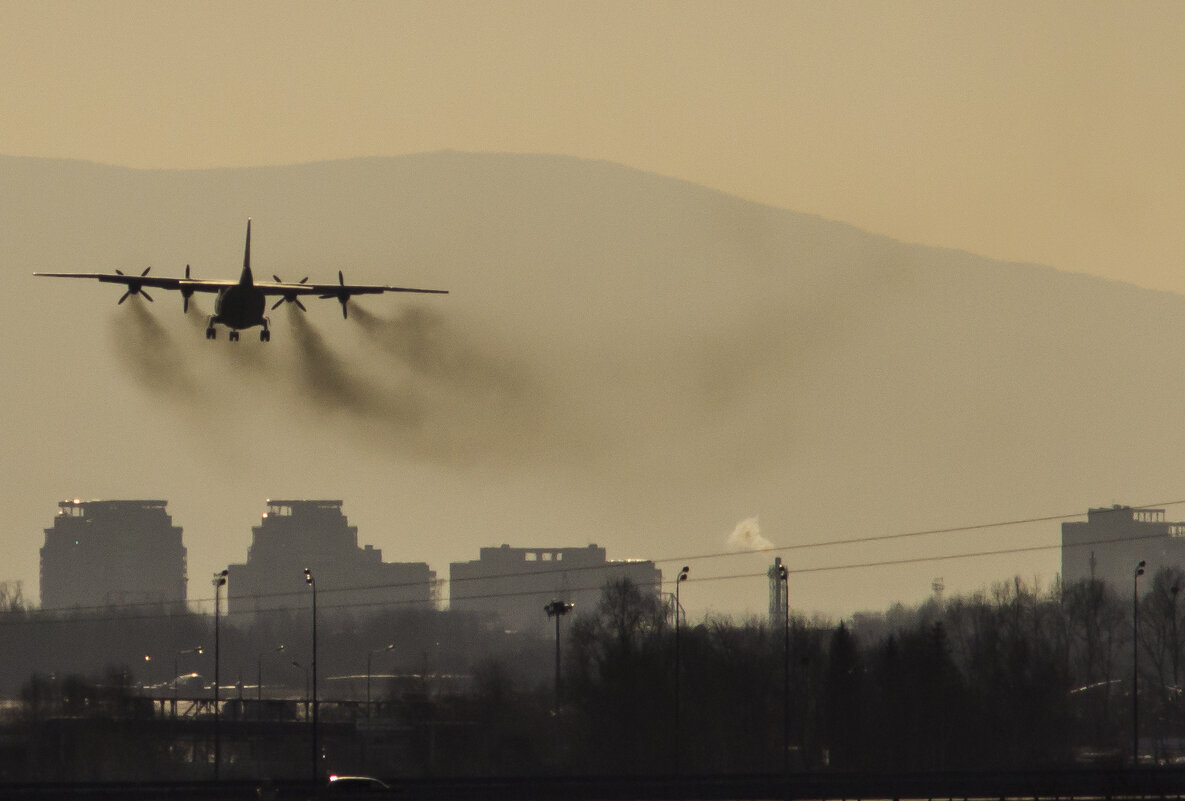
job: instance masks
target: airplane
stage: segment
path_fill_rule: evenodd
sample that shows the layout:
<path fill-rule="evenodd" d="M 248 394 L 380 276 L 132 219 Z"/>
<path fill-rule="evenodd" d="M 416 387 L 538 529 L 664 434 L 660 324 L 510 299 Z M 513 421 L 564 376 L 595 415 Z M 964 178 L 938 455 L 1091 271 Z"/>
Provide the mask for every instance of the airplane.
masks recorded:
<path fill-rule="evenodd" d="M 240 330 L 261 326 L 260 341 L 270 342 L 269 318 L 264 315 L 268 296 L 278 296 L 279 300 L 271 306 L 271 311 L 286 303 L 294 303 L 302 312 L 307 310 L 299 297 L 303 295 L 316 295 L 321 299 L 336 299 L 341 303 L 343 318 L 348 318 L 347 303 L 352 295 L 403 292 L 430 294 L 448 294 L 447 290 L 423 289 L 386 286 L 345 284 L 343 274 L 338 270 L 338 284 L 309 284 L 307 276 L 298 283 L 285 282 L 273 274 L 274 282 L 255 282 L 250 265 L 251 222 L 248 218 L 243 269 L 238 281 L 195 279 L 190 277 L 190 266 L 186 266 L 184 278 L 149 276 L 150 266 L 139 275 L 127 275 L 117 269 L 114 274 L 90 273 L 33 273 L 37 277 L 94 278 L 102 282 L 124 284 L 127 288 L 116 305 L 121 304 L 133 295 L 140 295 L 151 303 L 154 299 L 145 291 L 144 287 L 181 291 L 184 311 L 188 311 L 190 297 L 196 292 L 217 294 L 214 314 L 210 316 L 205 333 L 207 339 L 216 339 L 216 323 L 229 328 L 228 339 L 238 342 Z"/>

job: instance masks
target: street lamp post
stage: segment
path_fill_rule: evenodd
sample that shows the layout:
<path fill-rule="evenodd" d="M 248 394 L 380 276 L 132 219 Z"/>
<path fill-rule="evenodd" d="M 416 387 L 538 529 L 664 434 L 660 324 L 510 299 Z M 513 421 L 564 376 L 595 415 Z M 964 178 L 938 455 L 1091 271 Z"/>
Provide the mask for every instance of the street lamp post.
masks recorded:
<path fill-rule="evenodd" d="M 173 667 L 173 682 L 172 717 L 175 718 L 178 704 L 179 655 L 197 654 L 201 655 L 204 650 L 200 645 L 193 648 L 178 651 L 174 654 Z"/>
<path fill-rule="evenodd" d="M 1138 690 L 1138 579 L 1145 574 L 1146 561 L 1140 560 L 1133 575 L 1133 675 L 1132 690 L 1132 710 L 1133 720 L 1132 727 L 1133 749 L 1133 767 L 1138 767 L 1139 751 L 1139 713 Z"/>
<path fill-rule="evenodd" d="M 393 643 L 382 648 L 374 650 L 368 652 L 367 658 L 366 691 L 367 719 L 371 717 L 372 704 L 371 697 L 372 659 L 373 655 L 393 650 Z"/>
<path fill-rule="evenodd" d="M 312 716 L 312 761 L 311 768 L 312 778 L 315 783 L 318 778 L 319 747 L 317 681 L 317 591 L 315 579 L 310 569 L 306 567 L 304 574 L 306 583 L 312 590 L 312 659 L 311 664 L 312 686 L 311 696 Z"/>
<path fill-rule="evenodd" d="M 675 746 L 675 772 L 678 776 L 681 758 L 681 733 L 680 729 L 681 703 L 680 691 L 681 687 L 681 652 L 680 637 L 682 608 L 680 600 L 680 586 L 688 578 L 689 566 L 683 566 L 676 580 L 675 609 L 675 696 L 674 700 L 675 708 L 675 724 L 674 728 Z"/>
<path fill-rule="evenodd" d="M 213 583 L 215 590 L 215 664 L 214 687 L 215 742 L 214 763 L 214 777 L 217 782 L 220 778 L 220 761 L 221 748 L 220 725 L 220 701 L 219 697 L 220 685 L 220 623 L 221 611 L 220 606 L 221 588 L 227 583 L 228 570 L 225 569 L 213 575 Z"/>
<path fill-rule="evenodd" d="M 555 617 L 555 671 L 554 690 L 556 707 L 560 705 L 561 681 L 561 653 L 560 618 L 569 613 L 575 604 L 558 600 L 553 600 L 544 606 L 544 610 L 549 618 Z"/>
<path fill-rule="evenodd" d="M 285 651 L 285 644 L 280 644 L 275 648 L 262 652 L 257 655 L 257 716 L 262 719 L 262 660 L 264 656 Z"/>

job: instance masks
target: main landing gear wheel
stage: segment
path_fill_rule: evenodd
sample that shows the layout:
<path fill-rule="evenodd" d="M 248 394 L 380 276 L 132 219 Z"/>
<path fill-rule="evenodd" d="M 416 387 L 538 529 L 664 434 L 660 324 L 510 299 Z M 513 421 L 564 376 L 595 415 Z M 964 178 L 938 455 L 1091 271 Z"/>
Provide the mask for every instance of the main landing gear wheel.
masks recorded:
<path fill-rule="evenodd" d="M 270 342 L 270 331 L 265 329 L 260 332 L 260 342 Z"/>
<path fill-rule="evenodd" d="M 206 329 L 205 334 L 207 339 L 212 340 L 216 338 L 216 330 L 212 325 Z"/>
<path fill-rule="evenodd" d="M 230 341 L 235 341 L 235 342 L 239 341 L 239 331 L 232 329 L 228 335 Z"/>

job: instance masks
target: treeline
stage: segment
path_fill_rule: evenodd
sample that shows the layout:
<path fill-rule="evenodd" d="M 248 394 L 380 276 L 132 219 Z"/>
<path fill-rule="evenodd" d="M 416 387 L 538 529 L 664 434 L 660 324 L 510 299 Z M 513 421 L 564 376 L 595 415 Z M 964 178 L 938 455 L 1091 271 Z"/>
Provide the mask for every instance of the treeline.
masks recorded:
<path fill-rule="evenodd" d="M 675 624 L 669 604 L 626 581 L 607 586 L 595 613 L 560 620 L 560 682 L 555 684 L 556 643 L 551 637 L 510 635 L 471 615 L 408 610 L 323 622 L 318 646 L 326 765 L 389 776 L 676 775 L 1019 769 L 1129 763 L 1135 750 L 1143 760 L 1168 762 L 1185 752 L 1185 717 L 1179 684 L 1185 635 L 1185 572 L 1166 570 L 1140 581 L 1137 603 L 1095 580 L 1041 589 L 1017 579 L 979 594 L 856 616 L 839 624 L 793 617 L 789 621 L 708 619 Z M 136 701 L 190 669 L 212 678 L 213 620 L 200 615 L 98 614 L 47 618 L 11 602 L 0 615 L 0 634 L 5 640 L 0 676 L 19 702 L 13 725 L 44 725 L 56 718 L 148 719 L 165 709 Z M 268 688 L 291 687 L 287 697 L 299 699 L 311 657 L 308 612 L 267 616 L 248 628 L 221 626 L 221 667 L 223 698 L 239 706 L 224 708 L 225 776 L 248 775 L 262 760 L 259 741 L 237 743 L 236 719 L 261 719 L 246 704 L 258 673 Z M 269 770 L 280 777 L 290 750 L 292 775 L 305 775 L 307 747 L 298 732 L 308 716 L 274 721 L 291 743 Z M 372 706 L 358 704 L 361 676 L 372 663 L 376 677 Z M 1138 723 L 1132 676 L 1138 660 Z M 172 748 L 155 771 L 168 775 Z M 195 775 L 195 755 L 189 748 L 187 775 Z"/>
<path fill-rule="evenodd" d="M 1169 568 L 1141 581 L 1138 602 L 1119 596 L 1098 580 L 1039 589 L 1017 579 L 975 596 L 928 602 L 912 611 L 899 607 L 880 615 L 859 615 L 838 625 L 792 618 L 787 630 L 778 623 L 707 620 L 679 631 L 678 664 L 669 610 L 625 584 L 608 589 L 596 617 L 577 620 L 569 634 L 562 708 L 569 717 L 571 758 L 582 772 L 646 772 L 660 765 L 681 772 L 725 773 L 831 769 L 845 771 L 1013 769 L 1129 762 L 1137 749 L 1141 761 L 1168 762 L 1185 754 L 1185 716 L 1181 688 L 1185 572 Z M 1132 676 L 1138 661 L 1138 749 Z M 1133 642 L 1133 621 L 1138 618 L 1138 636 Z"/>

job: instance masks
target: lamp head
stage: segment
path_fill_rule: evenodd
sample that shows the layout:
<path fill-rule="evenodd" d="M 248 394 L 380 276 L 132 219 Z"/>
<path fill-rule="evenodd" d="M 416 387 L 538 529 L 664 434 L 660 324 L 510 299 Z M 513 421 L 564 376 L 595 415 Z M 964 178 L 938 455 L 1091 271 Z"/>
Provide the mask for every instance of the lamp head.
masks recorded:
<path fill-rule="evenodd" d="M 677 580 L 680 582 L 685 580 L 688 578 L 689 570 L 689 566 L 684 566 L 681 570 Z"/>
<path fill-rule="evenodd" d="M 314 584 L 314 579 L 310 569 L 304 568 L 304 573 L 306 584 L 310 586 Z"/>

